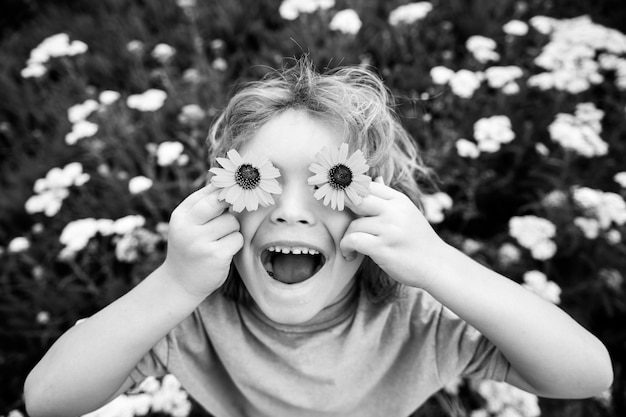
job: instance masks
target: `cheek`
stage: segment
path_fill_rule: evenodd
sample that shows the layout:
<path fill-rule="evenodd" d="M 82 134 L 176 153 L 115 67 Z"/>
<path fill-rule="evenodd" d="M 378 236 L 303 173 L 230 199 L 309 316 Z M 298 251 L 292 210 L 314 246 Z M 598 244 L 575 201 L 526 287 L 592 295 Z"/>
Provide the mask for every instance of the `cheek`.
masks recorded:
<path fill-rule="evenodd" d="M 235 213 L 235 216 L 239 222 L 240 228 L 240 232 L 244 239 L 245 243 L 250 243 L 255 234 L 259 227 L 262 221 L 263 217 L 257 213 L 261 210 L 250 212 L 244 210 L 243 212 L 239 213 Z"/>
<path fill-rule="evenodd" d="M 325 214 L 325 219 L 326 226 L 337 243 L 342 239 L 346 231 L 351 223 L 357 216 L 349 210 L 339 211 L 328 209 L 328 213 Z"/>

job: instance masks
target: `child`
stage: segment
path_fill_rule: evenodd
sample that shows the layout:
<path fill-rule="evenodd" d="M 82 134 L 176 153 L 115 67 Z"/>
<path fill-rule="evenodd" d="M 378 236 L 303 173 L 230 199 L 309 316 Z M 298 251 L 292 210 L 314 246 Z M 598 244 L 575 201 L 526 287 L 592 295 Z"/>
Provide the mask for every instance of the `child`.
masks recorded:
<path fill-rule="evenodd" d="M 391 111 L 392 99 L 380 80 L 365 68 L 343 68 L 321 75 L 303 58 L 293 67 L 246 86 L 235 95 L 210 131 L 211 159 L 219 161 L 210 184 L 186 198 L 172 213 L 166 261 L 132 291 L 63 335 L 28 376 L 24 391 L 30 416 L 74 416 L 98 408 L 149 375 L 174 374 L 190 394 L 214 416 L 408 416 L 429 397 L 458 376 L 501 380 L 543 397 L 586 398 L 607 389 L 612 381 L 611 363 L 604 345 L 558 308 L 476 262 L 441 240 L 418 209 L 420 193 L 415 179 L 427 175 L 411 140 Z"/>

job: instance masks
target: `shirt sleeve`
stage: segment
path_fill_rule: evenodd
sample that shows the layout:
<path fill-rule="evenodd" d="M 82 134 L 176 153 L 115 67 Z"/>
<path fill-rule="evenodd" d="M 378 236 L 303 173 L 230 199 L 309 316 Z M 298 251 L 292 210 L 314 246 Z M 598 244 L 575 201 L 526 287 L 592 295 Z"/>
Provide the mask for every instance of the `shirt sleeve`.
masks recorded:
<path fill-rule="evenodd" d="M 509 363 L 496 346 L 492 343 L 477 330 L 468 324 L 442 305 L 437 328 L 437 346 L 436 350 L 437 364 L 441 381 L 446 383 L 460 376 L 468 378 L 485 379 L 504 381 L 509 368 Z"/>
<path fill-rule="evenodd" d="M 129 375 L 135 386 L 139 384 L 149 376 L 159 377 L 168 374 L 167 367 L 169 359 L 169 335 L 159 341 L 137 364 Z"/>

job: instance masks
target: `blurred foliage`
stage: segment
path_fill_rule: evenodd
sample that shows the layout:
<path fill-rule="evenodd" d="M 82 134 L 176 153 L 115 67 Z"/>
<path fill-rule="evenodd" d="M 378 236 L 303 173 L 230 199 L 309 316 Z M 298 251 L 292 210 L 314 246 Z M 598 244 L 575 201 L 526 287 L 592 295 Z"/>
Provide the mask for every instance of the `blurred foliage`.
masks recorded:
<path fill-rule="evenodd" d="M 364 63 L 374 66 L 398 99 L 398 113 L 423 150 L 425 160 L 438 172 L 439 188 L 453 197 L 454 205 L 437 229 L 447 240 L 461 247 L 469 240 L 480 243 L 473 256 L 518 282 L 527 270 L 541 269 L 563 289 L 561 306 L 608 345 L 613 358 L 616 377 L 610 405 L 597 399 L 574 401 L 541 401 L 544 416 L 626 416 L 626 344 L 624 283 L 609 287 L 599 278 L 608 268 L 626 273 L 624 242 L 618 245 L 582 238 L 570 221 L 577 215 L 573 205 L 547 206 L 543 200 L 555 190 L 567 191 L 576 184 L 618 193 L 613 174 L 626 168 L 625 94 L 607 81 L 576 95 L 553 90 L 545 91 L 523 87 L 517 95 L 506 96 L 483 85 L 471 99 L 461 99 L 431 82 L 429 70 L 437 65 L 478 71 L 485 68 L 466 51 L 465 42 L 472 34 L 489 37 L 497 41 L 502 57 L 498 64 L 534 68 L 533 60 L 547 41 L 545 37 L 530 36 L 511 42 L 501 30 L 511 18 L 526 21 L 536 14 L 564 18 L 589 14 L 595 22 L 626 32 L 626 8 L 621 1 L 512 1 L 463 0 L 433 1 L 433 10 L 422 23 L 395 29 L 386 22 L 389 12 L 406 1 L 337 0 L 335 7 L 285 21 L 278 12 L 280 0 L 202 1 L 186 12 L 172 0 L 141 1 L 103 0 L 98 2 L 9 0 L 0 5 L 0 92 L 0 247 L 7 248 L 13 237 L 27 236 L 31 247 L 19 253 L 0 252 L 0 358 L 0 374 L 4 383 L 0 398 L 0 414 L 23 407 L 21 392 L 25 376 L 56 338 L 78 319 L 94 313 L 135 285 L 163 260 L 163 241 L 152 251 L 142 252 L 136 262 L 121 262 L 115 254 L 116 236 L 98 236 L 73 258 L 58 259 L 63 246 L 58 239 L 67 223 L 86 217 L 116 219 L 133 213 L 146 217 L 145 229 L 155 231 L 181 199 L 202 184 L 207 166 L 204 139 L 212 119 L 238 84 L 254 79 L 306 52 L 319 68 Z M 577 102 L 593 102 L 606 113 L 602 135 L 612 151 L 607 155 L 590 159 L 574 157 L 551 142 L 547 128 L 558 112 L 572 113 Z M 507 227 L 510 217 L 533 213 L 551 220 L 558 226 L 557 255 L 545 263 L 526 256 L 519 263 L 503 265 L 498 259 L 498 248 L 510 239 Z M 26 212 L 25 203 L 33 194 L 33 185 L 53 167 L 61 167 L 78 160 L 91 179 L 82 187 L 71 187 L 59 213 L 51 217 Z M 458 138 L 471 136 L 475 120 L 495 114 L 507 114 L 517 135 L 514 144 L 475 160 L 461 159 L 453 147 Z M 87 54 L 51 59 L 47 73 L 39 78 L 23 78 L 20 74 L 32 50 L 44 39 L 60 32 L 89 45 Z M 64 139 L 72 127 L 67 114 L 69 108 L 108 90 L 120 92 L 122 99 L 89 118 L 100 126 L 97 135 L 69 146 Z M 147 148 L 167 141 L 180 141 L 190 162 L 183 165 L 160 166 Z M 154 88 L 168 92 L 164 106 L 156 112 L 138 112 L 123 105 L 127 97 Z M 334 11 L 346 8 L 356 9 L 364 25 L 356 35 L 347 35 L 328 29 Z M 141 174 L 155 181 L 151 190 L 137 194 L 128 193 L 128 180 Z M 205 112 L 202 119 L 192 123 L 180 121 L 181 107 L 195 103 Z M 177 51 L 167 63 L 157 60 L 150 52 L 163 42 Z M 444 407 L 433 398 L 420 413 L 438 415 Z M 550 149 L 550 158 L 538 154 L 534 148 L 540 142 Z M 133 51 L 126 46 L 136 39 L 143 47 Z M 471 394 L 464 399 L 474 406 Z"/>

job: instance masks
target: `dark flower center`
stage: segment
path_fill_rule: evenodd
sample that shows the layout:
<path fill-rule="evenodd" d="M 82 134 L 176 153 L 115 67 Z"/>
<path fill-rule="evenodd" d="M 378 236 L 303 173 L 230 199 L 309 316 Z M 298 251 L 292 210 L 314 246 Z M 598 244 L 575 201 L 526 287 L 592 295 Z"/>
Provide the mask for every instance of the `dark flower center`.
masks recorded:
<path fill-rule="evenodd" d="M 342 190 L 349 186 L 352 182 L 353 175 L 351 169 L 345 165 L 341 164 L 337 164 L 331 168 L 328 173 L 328 179 L 330 186 L 336 189 Z"/>
<path fill-rule="evenodd" d="M 261 177 L 258 169 L 253 166 L 249 164 L 241 164 L 237 169 L 235 173 L 235 180 L 238 185 L 242 188 L 248 190 L 254 189 L 260 183 Z"/>

